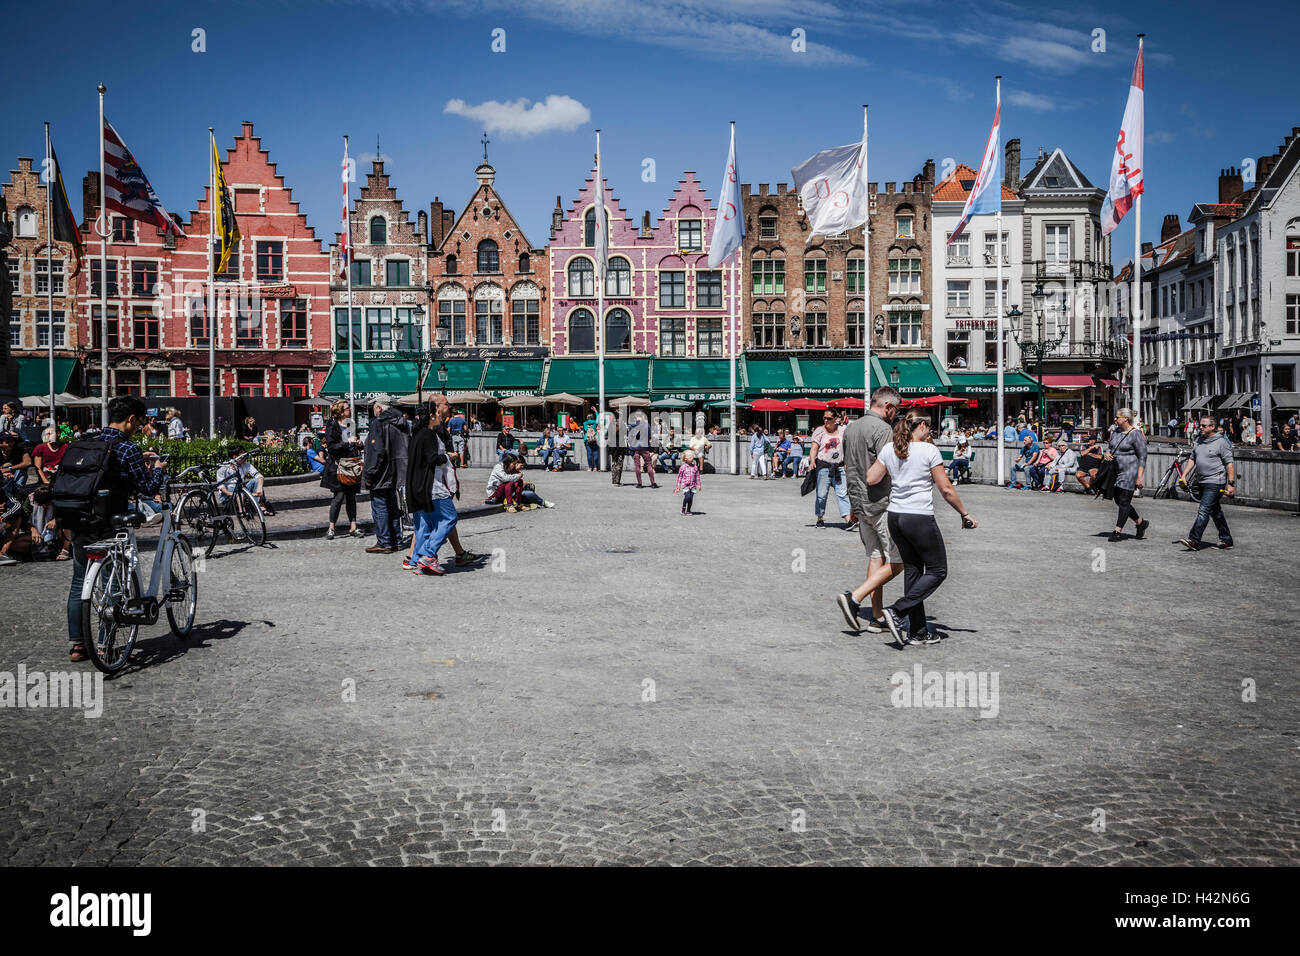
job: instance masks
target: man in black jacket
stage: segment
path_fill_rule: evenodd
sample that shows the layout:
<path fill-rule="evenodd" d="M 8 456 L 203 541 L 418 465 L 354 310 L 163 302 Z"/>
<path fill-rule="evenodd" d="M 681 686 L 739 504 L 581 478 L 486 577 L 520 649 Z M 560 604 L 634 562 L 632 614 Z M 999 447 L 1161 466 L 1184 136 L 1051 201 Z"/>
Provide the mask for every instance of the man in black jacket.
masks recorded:
<path fill-rule="evenodd" d="M 375 545 L 364 549 L 369 553 L 390 553 L 399 549 L 401 541 L 400 519 L 397 490 L 406 472 L 409 425 L 397 409 L 390 407 L 391 399 L 386 395 L 378 395 L 373 401 L 371 421 L 364 452 L 363 476 L 371 493 L 371 508 L 377 541 Z"/>

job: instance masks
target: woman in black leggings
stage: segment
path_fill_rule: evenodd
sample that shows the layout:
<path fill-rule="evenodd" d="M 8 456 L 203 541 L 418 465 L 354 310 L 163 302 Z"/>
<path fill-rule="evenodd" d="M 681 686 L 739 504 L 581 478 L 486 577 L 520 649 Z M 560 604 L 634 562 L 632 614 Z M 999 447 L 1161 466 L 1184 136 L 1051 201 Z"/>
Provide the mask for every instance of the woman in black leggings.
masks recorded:
<path fill-rule="evenodd" d="M 356 523 L 356 499 L 360 484 L 345 485 L 339 482 L 337 475 L 338 462 L 341 458 L 354 457 L 361 454 L 361 442 L 357 439 L 345 440 L 340 422 L 349 415 L 349 403 L 339 399 L 331 405 L 328 422 L 325 431 L 325 443 L 328 455 L 320 485 L 333 493 L 329 514 L 329 523 L 325 539 L 332 540 L 335 536 L 335 525 L 342 507 L 346 506 L 346 512 L 350 525 L 349 536 L 362 537 Z"/>
<path fill-rule="evenodd" d="M 1116 525 L 1107 541 L 1114 542 L 1123 541 L 1122 530 L 1129 517 L 1133 519 L 1136 539 L 1143 539 L 1149 527 L 1149 521 L 1141 519 L 1131 503 L 1135 490 L 1143 488 L 1145 466 L 1147 457 L 1147 446 L 1142 432 L 1133 425 L 1136 414 L 1133 410 L 1125 408 L 1118 411 L 1115 418 L 1116 428 L 1111 434 L 1110 447 L 1105 457 L 1116 462 L 1117 473 L 1113 488 L 1113 497 L 1118 509 Z"/>
<path fill-rule="evenodd" d="M 978 524 L 965 510 L 960 498 L 952 485 L 938 448 L 931 442 L 929 420 L 913 412 L 895 423 L 892 444 L 882 448 L 866 476 L 868 485 L 879 484 L 888 475 L 891 482 L 887 519 L 890 539 L 898 551 L 904 566 L 904 595 L 883 611 L 884 622 L 899 645 L 937 643 L 939 638 L 930 633 L 926 621 L 924 602 L 940 585 L 947 576 L 946 551 L 942 535 L 934 515 L 933 492 L 936 485 L 944 498 L 961 516 L 964 528 L 973 529 Z"/>

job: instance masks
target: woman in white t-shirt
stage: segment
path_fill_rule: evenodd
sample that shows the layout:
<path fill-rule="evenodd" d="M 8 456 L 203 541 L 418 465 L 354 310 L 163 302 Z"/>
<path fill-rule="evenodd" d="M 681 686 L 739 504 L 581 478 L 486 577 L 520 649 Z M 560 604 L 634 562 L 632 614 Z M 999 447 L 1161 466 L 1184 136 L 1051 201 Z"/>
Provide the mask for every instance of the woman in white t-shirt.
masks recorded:
<path fill-rule="evenodd" d="M 895 422 L 893 444 L 882 449 L 866 476 L 868 484 L 877 484 L 888 474 L 891 479 L 891 493 L 888 509 L 888 525 L 891 538 L 899 550 L 904 566 L 904 595 L 884 610 L 883 619 L 899 645 L 937 643 L 939 638 L 930 634 L 926 624 L 924 600 L 935 592 L 947 575 L 946 551 L 942 535 L 934 515 L 933 492 L 936 485 L 944 498 L 960 515 L 965 528 L 975 528 L 977 524 L 966 511 L 945 470 L 940 451 L 930 440 L 930 427 L 927 419 L 913 413 Z M 905 620 L 908 628 L 907 637 L 902 636 Z"/>
<path fill-rule="evenodd" d="M 823 425 L 815 430 L 811 437 L 811 468 L 816 470 L 816 486 L 815 509 L 816 527 L 825 528 L 824 516 L 829 490 L 834 488 L 841 515 L 846 519 L 846 531 L 856 527 L 848 495 L 843 453 L 843 433 L 833 410 L 827 410 L 824 415 Z"/>

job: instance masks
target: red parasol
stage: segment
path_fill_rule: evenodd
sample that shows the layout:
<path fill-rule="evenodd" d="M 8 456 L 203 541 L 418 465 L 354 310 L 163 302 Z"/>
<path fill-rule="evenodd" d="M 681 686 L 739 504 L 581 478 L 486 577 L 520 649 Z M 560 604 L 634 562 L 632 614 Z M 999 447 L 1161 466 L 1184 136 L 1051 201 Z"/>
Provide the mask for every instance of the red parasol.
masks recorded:
<path fill-rule="evenodd" d="M 841 397 L 830 401 L 827 403 L 829 407 L 844 409 L 865 409 L 866 404 L 864 399 L 856 397 Z"/>
<path fill-rule="evenodd" d="M 825 410 L 830 406 L 825 402 L 808 398 L 798 398 L 788 403 L 789 408 L 800 410 Z"/>
<path fill-rule="evenodd" d="M 759 398 L 750 403 L 751 408 L 756 411 L 762 411 L 766 412 L 777 411 L 791 411 L 791 405 L 783 401 L 770 398 Z"/>

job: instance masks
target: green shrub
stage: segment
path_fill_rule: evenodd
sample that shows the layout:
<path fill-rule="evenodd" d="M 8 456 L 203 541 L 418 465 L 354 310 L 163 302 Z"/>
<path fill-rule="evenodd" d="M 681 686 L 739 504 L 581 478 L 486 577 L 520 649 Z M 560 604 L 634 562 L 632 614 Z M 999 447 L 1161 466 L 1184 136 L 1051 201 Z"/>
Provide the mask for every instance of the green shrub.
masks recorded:
<path fill-rule="evenodd" d="M 136 439 L 142 450 L 170 456 L 167 471 L 173 476 L 194 465 L 205 464 L 213 467 L 230 458 L 232 445 L 238 445 L 248 450 L 249 457 L 254 467 L 266 477 L 275 477 L 299 475 L 309 471 L 304 454 L 292 444 L 281 443 L 254 445 L 249 442 L 228 438 L 197 438 L 177 440 L 158 437 Z"/>

